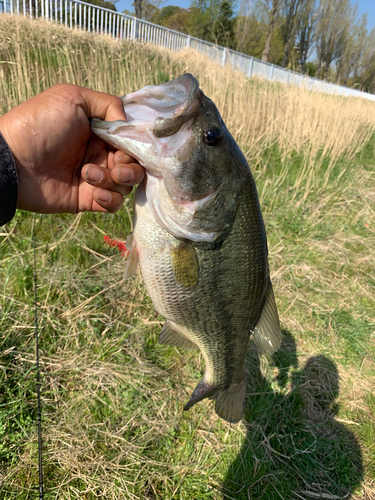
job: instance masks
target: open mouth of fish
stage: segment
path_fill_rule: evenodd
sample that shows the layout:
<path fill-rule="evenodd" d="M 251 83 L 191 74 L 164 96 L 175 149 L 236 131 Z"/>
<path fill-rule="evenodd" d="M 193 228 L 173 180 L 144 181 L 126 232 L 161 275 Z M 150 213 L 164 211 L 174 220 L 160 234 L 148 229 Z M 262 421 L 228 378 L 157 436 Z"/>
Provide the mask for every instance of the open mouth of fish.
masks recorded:
<path fill-rule="evenodd" d="M 199 98 L 201 94 L 197 80 L 189 74 L 184 74 L 175 80 L 158 86 L 149 86 L 134 93 L 128 94 L 122 98 L 126 112 L 128 121 L 132 123 L 136 127 L 154 120 L 153 132 L 156 137 L 161 138 L 169 136 L 176 133 L 184 123 L 191 119 L 200 109 L 201 103 Z"/>
<path fill-rule="evenodd" d="M 190 150 L 189 145 L 193 138 L 191 128 L 192 121 L 201 108 L 201 92 L 197 81 L 191 74 L 185 74 L 172 81 L 161 85 L 147 86 L 136 92 L 128 94 L 122 97 L 127 121 L 104 122 L 96 118 L 92 119 L 92 128 L 95 133 L 109 144 L 129 154 L 138 160 L 147 172 L 157 177 L 162 176 L 166 169 L 161 169 L 161 159 L 172 162 L 177 153 L 180 159 L 184 154 L 184 150 L 188 156 Z M 192 196 L 187 193 L 179 192 L 178 197 L 179 201 L 190 201 Z M 201 197 L 208 196 L 205 192 Z"/>

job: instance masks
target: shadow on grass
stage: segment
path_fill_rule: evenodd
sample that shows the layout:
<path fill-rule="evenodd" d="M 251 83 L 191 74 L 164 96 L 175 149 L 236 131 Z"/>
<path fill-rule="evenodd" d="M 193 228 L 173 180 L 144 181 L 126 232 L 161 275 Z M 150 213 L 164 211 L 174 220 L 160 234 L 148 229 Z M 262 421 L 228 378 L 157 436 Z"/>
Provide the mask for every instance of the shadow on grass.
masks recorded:
<path fill-rule="evenodd" d="M 312 356 L 303 367 L 299 370 L 295 342 L 290 332 L 284 331 L 282 345 L 279 351 L 272 356 L 273 362 L 279 371 L 275 381 L 280 390 L 275 392 L 268 381 L 262 376 L 258 355 L 255 348 L 250 350 L 246 362 L 248 373 L 250 393 L 247 399 L 245 418 L 247 430 L 246 440 L 238 456 L 229 468 L 222 490 L 225 499 L 245 500 L 275 500 L 280 499 L 291 500 L 324 498 L 335 500 L 352 498 L 352 494 L 359 488 L 363 477 L 363 467 L 360 447 L 354 435 L 335 419 L 339 406 L 335 403 L 339 393 L 339 379 L 337 369 L 333 362 L 324 356 Z M 290 383 L 292 389 L 284 396 L 281 391 Z"/>

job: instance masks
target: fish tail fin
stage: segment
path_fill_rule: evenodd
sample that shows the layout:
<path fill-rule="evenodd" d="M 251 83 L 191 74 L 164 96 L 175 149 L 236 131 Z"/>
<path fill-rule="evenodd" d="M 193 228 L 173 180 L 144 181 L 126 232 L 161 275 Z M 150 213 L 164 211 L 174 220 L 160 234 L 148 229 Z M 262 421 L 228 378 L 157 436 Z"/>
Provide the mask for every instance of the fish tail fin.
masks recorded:
<path fill-rule="evenodd" d="M 216 399 L 215 410 L 218 416 L 231 423 L 236 423 L 240 421 L 243 415 L 244 409 L 244 403 L 246 391 L 246 383 L 244 378 L 239 383 L 233 384 L 227 389 L 223 390 L 215 386 L 212 386 L 203 379 L 197 386 L 192 395 L 189 401 L 184 408 L 185 411 L 190 409 L 196 403 L 206 398 Z"/>
<path fill-rule="evenodd" d="M 215 410 L 218 416 L 231 423 L 236 423 L 240 421 L 243 415 L 246 390 L 246 382 L 245 379 L 236 384 L 231 385 L 228 389 L 217 392 L 216 399 Z"/>

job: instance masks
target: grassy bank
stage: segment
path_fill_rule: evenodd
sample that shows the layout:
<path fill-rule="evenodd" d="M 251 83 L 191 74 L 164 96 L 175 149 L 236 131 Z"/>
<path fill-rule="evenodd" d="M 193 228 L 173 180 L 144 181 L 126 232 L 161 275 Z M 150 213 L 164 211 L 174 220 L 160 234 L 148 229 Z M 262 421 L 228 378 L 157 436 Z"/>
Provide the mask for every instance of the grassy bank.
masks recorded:
<path fill-rule="evenodd" d="M 162 83 L 188 70 L 197 77 L 205 93 L 216 102 L 230 131 L 245 152 L 256 179 L 268 235 L 271 272 L 284 335 L 281 351 L 268 358 L 258 356 L 251 342 L 246 363 L 248 386 L 245 417 L 240 424 L 231 426 L 217 419 L 210 401 L 204 401 L 187 412 L 181 411 L 204 370 L 202 356 L 156 343 L 163 321 L 153 308 L 139 275 L 123 284 L 124 261 L 118 250 L 105 244 L 104 236 L 123 241 L 130 230 L 131 199 L 118 214 L 89 214 L 49 216 L 19 212 L 0 234 L 0 495 L 3 499 L 38 497 L 32 231 L 35 223 L 42 378 L 45 498 L 50 499 L 286 499 L 375 499 L 375 138 L 375 107 L 372 102 L 310 93 L 295 88 L 244 78 L 191 52 L 174 54 L 135 44 L 123 44 L 50 24 L 2 15 L 0 19 L 0 112 L 4 113 L 19 102 L 62 80 L 121 95 L 151 83 Z"/>

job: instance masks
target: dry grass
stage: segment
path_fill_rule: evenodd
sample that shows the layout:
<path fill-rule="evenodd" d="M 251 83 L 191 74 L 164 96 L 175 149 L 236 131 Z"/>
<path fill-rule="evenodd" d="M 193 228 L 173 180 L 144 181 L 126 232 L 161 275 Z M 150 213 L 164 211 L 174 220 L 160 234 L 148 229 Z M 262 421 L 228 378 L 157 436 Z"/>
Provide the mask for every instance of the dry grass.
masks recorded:
<path fill-rule="evenodd" d="M 188 70 L 196 76 L 206 94 L 215 101 L 233 135 L 244 150 L 255 173 L 268 232 L 271 271 L 284 333 L 283 349 L 271 359 L 259 358 L 251 345 L 247 361 L 248 392 L 245 420 L 235 427 L 217 420 L 208 401 L 183 414 L 182 407 L 201 376 L 202 361 L 198 355 L 156 344 L 163 319 L 155 313 L 139 276 L 126 285 L 120 282 L 125 264 L 115 249 L 104 246 L 103 233 L 123 241 L 130 227 L 127 209 L 116 215 L 38 216 L 36 223 L 43 385 L 43 422 L 46 498 L 83 499 L 157 499 L 165 498 L 306 499 L 313 498 L 369 500 L 375 499 L 375 403 L 374 399 L 375 351 L 375 235 L 374 102 L 309 93 L 296 88 L 245 79 L 237 73 L 224 69 L 192 52 L 174 54 L 135 44 L 124 44 L 46 23 L 0 16 L 0 110 L 5 111 L 55 83 L 65 81 L 120 95 L 151 83 L 162 83 Z M 34 380 L 34 336 L 31 227 L 32 215 L 20 212 L 9 226 L 1 229 L 0 258 L 1 357 L 0 362 L 0 490 L 3 498 L 30 498 L 37 481 L 37 463 Z"/>
<path fill-rule="evenodd" d="M 282 149 L 284 161 L 293 152 L 303 153 L 303 160 L 298 178 L 294 186 L 296 191 L 303 187 L 307 194 L 310 184 L 325 160 L 329 158 L 329 167 L 324 174 L 325 185 L 334 165 L 340 157 L 350 162 L 369 140 L 375 127 L 375 104 L 361 99 L 334 97 L 325 94 L 308 92 L 293 86 L 277 85 L 262 81 L 248 80 L 239 73 L 232 71 L 223 71 L 219 65 L 208 60 L 193 50 L 175 54 L 165 50 L 154 51 L 153 47 L 119 43 L 108 37 L 98 37 L 85 32 L 67 30 L 64 26 L 55 25 L 42 20 L 31 23 L 28 19 L 2 16 L 0 51 L 2 61 L 0 71 L 1 104 L 3 112 L 58 82 L 68 82 L 119 95 L 138 89 L 147 84 L 162 82 L 166 77 L 172 78 L 184 71 L 190 72 L 196 76 L 206 94 L 214 100 L 221 112 L 231 133 L 255 164 L 262 163 L 264 148 L 276 145 Z M 288 172 L 283 171 L 279 181 L 280 185 Z"/>

